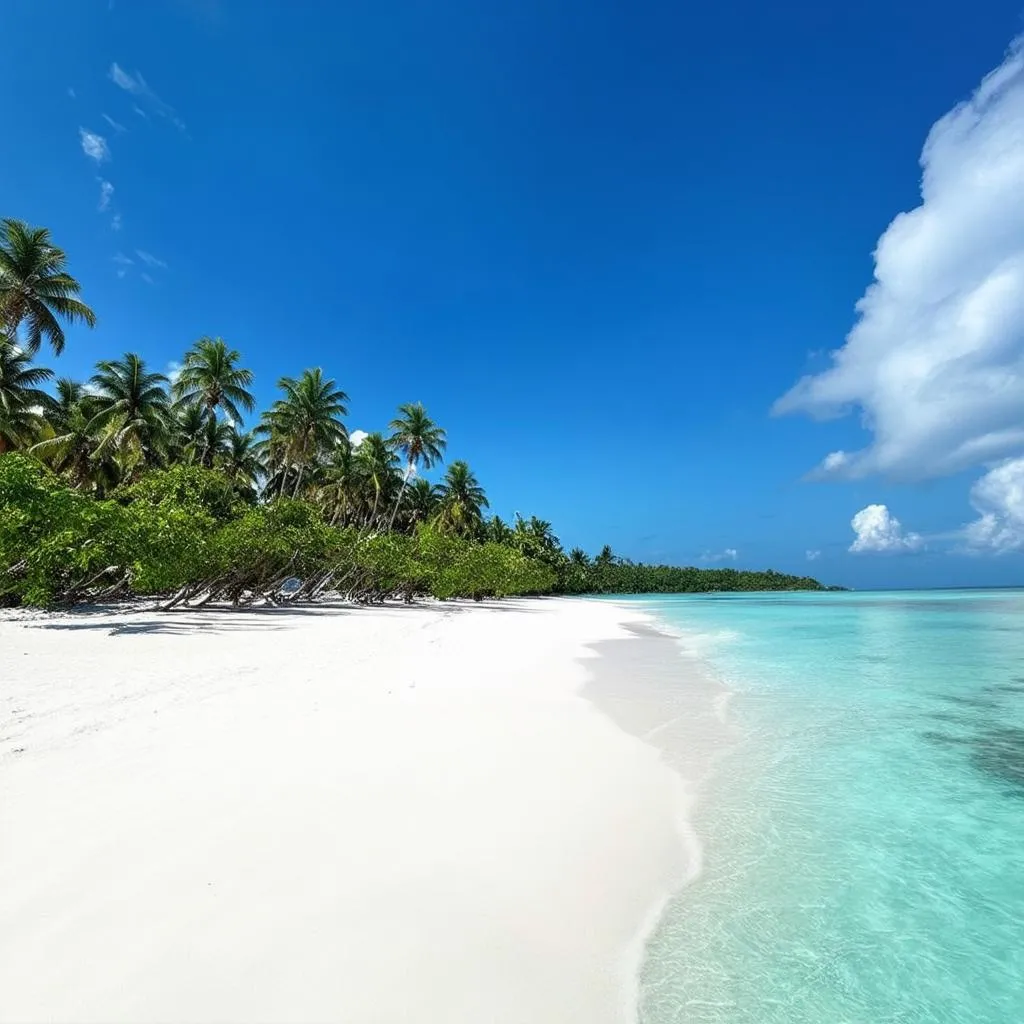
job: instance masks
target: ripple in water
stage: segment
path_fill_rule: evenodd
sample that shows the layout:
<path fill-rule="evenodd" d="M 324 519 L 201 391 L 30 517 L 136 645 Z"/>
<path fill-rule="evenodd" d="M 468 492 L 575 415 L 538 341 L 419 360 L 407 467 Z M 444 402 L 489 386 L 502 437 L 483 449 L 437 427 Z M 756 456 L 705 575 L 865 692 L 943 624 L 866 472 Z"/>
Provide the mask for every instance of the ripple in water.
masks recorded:
<path fill-rule="evenodd" d="M 641 980 L 642 1024 L 882 1024 L 1020 1024 L 1024 1019 L 1024 665 L 1024 592 L 919 592 L 912 594 L 860 594 L 659 598 L 648 607 L 670 623 L 721 638 L 702 652 L 730 684 L 729 720 L 741 735 L 701 786 L 695 824 L 704 841 L 704 873 L 672 901 L 650 945 Z"/>

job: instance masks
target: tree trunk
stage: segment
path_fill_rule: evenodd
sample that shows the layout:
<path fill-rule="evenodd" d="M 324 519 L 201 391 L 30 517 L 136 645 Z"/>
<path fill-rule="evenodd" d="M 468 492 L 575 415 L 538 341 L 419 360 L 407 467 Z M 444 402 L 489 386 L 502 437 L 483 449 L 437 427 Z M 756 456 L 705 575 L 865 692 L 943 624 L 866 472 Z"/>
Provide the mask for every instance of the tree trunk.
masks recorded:
<path fill-rule="evenodd" d="M 413 462 L 410 460 L 407 466 L 406 472 L 403 477 L 403 482 L 389 521 L 388 528 L 389 532 L 393 531 L 394 523 L 400 503 L 404 494 L 409 479 L 413 470 Z"/>

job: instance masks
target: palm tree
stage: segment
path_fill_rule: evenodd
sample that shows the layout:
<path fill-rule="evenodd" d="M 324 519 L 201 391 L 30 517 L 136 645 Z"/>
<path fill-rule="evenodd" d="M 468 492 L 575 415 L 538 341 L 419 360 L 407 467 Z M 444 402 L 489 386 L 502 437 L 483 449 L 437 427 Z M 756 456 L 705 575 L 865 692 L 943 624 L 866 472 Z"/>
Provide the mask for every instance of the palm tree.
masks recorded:
<path fill-rule="evenodd" d="M 486 539 L 495 543 L 510 545 L 513 541 L 514 535 L 513 531 L 498 515 L 494 515 L 487 522 L 485 528 Z"/>
<path fill-rule="evenodd" d="M 177 409 L 173 418 L 170 451 L 171 460 L 192 463 L 198 461 L 202 443 L 203 431 L 208 418 L 206 410 L 198 404 L 191 404 Z"/>
<path fill-rule="evenodd" d="M 185 356 L 181 370 L 173 385 L 173 395 L 180 405 L 198 405 L 214 418 L 218 410 L 238 424 L 242 422 L 243 417 L 239 407 L 250 413 L 255 408 L 255 400 L 249 389 L 255 377 L 250 370 L 236 366 L 241 356 L 237 350 L 230 349 L 221 338 L 203 337 L 197 341 Z"/>
<path fill-rule="evenodd" d="M 31 227 L 19 220 L 3 219 L 0 223 L 0 331 L 14 339 L 20 327 L 24 329 L 23 344 L 29 355 L 35 355 L 45 336 L 57 356 L 62 352 L 66 341 L 60 319 L 70 323 L 81 322 L 92 328 L 97 320 L 92 309 L 77 298 L 81 290 L 79 282 L 66 272 L 66 253 L 52 244 L 48 229 Z"/>
<path fill-rule="evenodd" d="M 12 448 L 27 444 L 35 439 L 44 423 L 42 415 L 52 404 L 52 398 L 38 387 L 53 377 L 53 372 L 47 368 L 31 366 L 28 354 L 19 348 L 9 336 L 0 335 L 0 455 Z"/>
<path fill-rule="evenodd" d="M 318 490 L 318 498 L 325 514 L 329 515 L 332 526 L 347 519 L 350 509 L 354 506 L 361 477 L 360 468 L 355 456 L 356 450 L 346 436 L 335 446 L 322 470 L 321 481 Z"/>
<path fill-rule="evenodd" d="M 424 478 L 417 478 L 408 484 L 403 509 L 403 516 L 407 518 L 409 525 L 413 526 L 418 523 L 429 521 L 435 514 L 439 508 L 442 496 L 441 488 Z"/>
<path fill-rule="evenodd" d="M 231 450 L 232 438 L 237 435 L 234 427 L 228 422 L 218 420 L 211 416 L 206 416 L 198 440 L 198 444 L 196 452 L 199 464 L 208 469 L 212 469 L 219 460 Z"/>
<path fill-rule="evenodd" d="M 397 469 L 398 459 L 392 447 L 380 432 L 375 432 L 367 435 L 361 442 L 356 450 L 356 461 L 373 490 L 373 502 L 367 522 L 371 527 L 375 523 L 381 496 L 389 497 L 397 483 Z"/>
<path fill-rule="evenodd" d="M 388 424 L 392 433 L 389 442 L 394 449 L 404 455 L 406 462 L 406 470 L 389 522 L 389 530 L 393 528 L 394 520 L 410 477 L 419 465 L 428 470 L 437 462 L 441 461 L 447 444 L 446 432 L 430 419 L 421 403 L 406 403 L 398 407 L 399 415 Z"/>
<path fill-rule="evenodd" d="M 489 507 L 485 492 L 465 461 L 458 460 L 449 466 L 441 486 L 441 510 L 439 516 L 440 521 L 454 532 L 463 536 L 469 536 L 478 532 L 482 523 L 482 509 Z"/>
<path fill-rule="evenodd" d="M 95 395 L 95 411 L 89 425 L 102 429 L 102 437 L 97 449 L 98 454 L 116 453 L 127 460 L 128 476 L 139 460 L 153 466 L 164 453 L 171 435 L 172 421 L 169 399 L 166 389 L 167 379 L 163 374 L 148 372 L 143 360 L 136 353 L 127 353 L 121 360 L 100 361 L 90 383 Z"/>
<path fill-rule="evenodd" d="M 217 465 L 228 476 L 239 495 L 247 499 L 254 498 L 258 482 L 264 471 L 258 443 L 253 432 L 241 433 L 233 429 L 226 449 L 218 455 Z"/>
<path fill-rule="evenodd" d="M 561 546 L 553 531 L 551 523 L 532 515 L 528 521 L 517 513 L 513 536 L 513 542 L 520 552 L 528 556 L 550 561 L 556 558 L 561 552 Z"/>
<path fill-rule="evenodd" d="M 86 402 L 79 401 L 60 415 L 58 425 L 51 420 L 52 435 L 32 446 L 31 451 L 49 464 L 55 472 L 67 475 L 73 486 L 81 488 L 95 484 L 100 476 L 109 476 L 111 467 L 98 464 L 94 457 L 99 445 L 99 439 L 92 424 L 93 416 Z"/>
<path fill-rule="evenodd" d="M 293 467 L 298 471 L 293 495 L 299 494 L 304 473 L 323 453 L 328 452 L 342 439 L 347 437 L 347 431 L 341 417 L 347 414 L 348 395 L 336 387 L 334 379 L 325 379 L 320 368 L 305 370 L 299 378 L 281 377 L 277 386 L 284 391 L 285 397 L 276 401 L 265 414 L 258 430 L 268 436 L 268 455 L 275 465 L 280 466 L 282 473 L 279 493 L 283 495 L 289 469 Z"/>
<path fill-rule="evenodd" d="M 573 567 L 577 569 L 585 569 L 589 567 L 590 563 L 589 557 L 584 550 L 578 547 L 573 547 L 569 553 L 569 560 Z"/>

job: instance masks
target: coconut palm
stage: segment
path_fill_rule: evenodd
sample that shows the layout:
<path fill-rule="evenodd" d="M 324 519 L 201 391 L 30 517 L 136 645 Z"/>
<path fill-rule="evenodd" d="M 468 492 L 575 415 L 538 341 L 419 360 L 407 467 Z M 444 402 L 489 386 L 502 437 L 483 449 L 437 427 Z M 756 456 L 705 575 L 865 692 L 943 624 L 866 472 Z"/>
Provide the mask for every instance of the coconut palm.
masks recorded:
<path fill-rule="evenodd" d="M 486 522 L 485 532 L 487 540 L 497 543 L 508 545 L 512 543 L 514 535 L 513 531 L 498 515 L 494 515 Z"/>
<path fill-rule="evenodd" d="M 45 337 L 58 356 L 66 345 L 61 320 L 95 326 L 96 318 L 92 309 L 77 297 L 81 290 L 79 282 L 66 273 L 66 254 L 53 244 L 48 229 L 31 227 L 20 220 L 4 219 L 0 222 L 0 330 L 14 339 L 20 327 L 23 335 L 23 346 L 29 355 L 35 355 Z"/>
<path fill-rule="evenodd" d="M 356 450 L 346 436 L 336 445 L 322 468 L 317 493 L 317 499 L 332 525 L 347 521 L 350 513 L 357 503 L 357 495 L 362 477 L 361 468 L 356 458 Z"/>
<path fill-rule="evenodd" d="M 230 451 L 235 430 L 231 424 L 208 415 L 204 419 L 195 453 L 195 459 L 199 464 L 208 469 L 212 469 L 221 458 Z"/>
<path fill-rule="evenodd" d="M 442 494 L 440 487 L 423 478 L 416 478 L 408 485 L 402 505 L 403 516 L 410 525 L 429 521 L 436 513 L 440 505 Z"/>
<path fill-rule="evenodd" d="M 95 459 L 100 440 L 92 424 L 93 416 L 87 404 L 80 401 L 61 414 L 59 426 L 51 422 L 52 435 L 32 446 L 31 451 L 38 456 L 56 472 L 67 476 L 73 486 L 83 488 L 94 485 L 102 478 L 110 478 L 113 467 Z"/>
<path fill-rule="evenodd" d="M 56 394 L 48 407 L 46 414 L 47 421 L 53 433 L 59 433 L 67 424 L 72 414 L 83 402 L 87 402 L 89 397 L 83 384 L 67 377 L 61 377 L 56 380 L 55 387 Z"/>
<path fill-rule="evenodd" d="M 524 555 L 549 561 L 560 554 L 561 546 L 553 531 L 551 523 L 532 515 L 528 521 L 517 513 L 513 534 L 512 542 Z"/>
<path fill-rule="evenodd" d="M 569 553 L 569 560 L 573 567 L 579 569 L 585 569 L 589 567 L 590 563 L 589 557 L 584 550 L 578 547 L 573 547 Z"/>
<path fill-rule="evenodd" d="M 179 406 L 198 405 L 212 417 L 219 411 L 237 424 L 242 422 L 241 408 L 250 413 L 255 407 L 255 399 L 249 390 L 255 377 L 250 370 L 237 366 L 241 353 L 231 348 L 220 338 L 203 337 L 197 341 L 185 356 L 180 372 L 173 385 L 173 394 Z"/>
<path fill-rule="evenodd" d="M 364 478 L 372 489 L 373 499 L 367 522 L 370 526 L 375 525 L 381 498 L 388 500 L 398 487 L 398 459 L 389 443 L 380 432 L 366 434 L 356 450 L 356 461 Z"/>
<path fill-rule="evenodd" d="M 127 353 L 121 360 L 100 361 L 90 383 L 94 396 L 95 411 L 91 421 L 92 427 L 102 430 L 97 452 L 101 456 L 114 453 L 124 460 L 129 475 L 139 462 L 155 466 L 165 452 L 172 435 L 172 416 L 166 386 L 168 382 L 164 375 L 148 371 L 143 360 L 136 353 Z"/>
<path fill-rule="evenodd" d="M 198 461 L 204 428 L 209 417 L 203 406 L 192 404 L 174 409 L 169 450 L 172 461 L 191 463 Z"/>
<path fill-rule="evenodd" d="M 485 492 L 465 461 L 459 460 L 449 466 L 441 485 L 441 507 L 438 519 L 445 527 L 462 536 L 470 536 L 479 532 L 482 522 L 482 509 L 489 507 Z"/>
<path fill-rule="evenodd" d="M 264 471 L 259 449 L 259 444 L 252 432 L 242 433 L 232 430 L 226 449 L 217 456 L 217 466 L 227 475 L 239 496 L 249 500 L 255 498 L 258 482 Z"/>
<path fill-rule="evenodd" d="M 267 458 L 281 473 L 280 494 L 284 493 L 290 470 L 295 469 L 296 477 L 293 495 L 299 494 L 304 474 L 320 456 L 332 450 L 348 434 L 341 417 L 347 414 L 348 395 L 336 387 L 334 379 L 325 379 L 320 368 L 304 370 L 300 378 L 282 377 L 277 384 L 286 397 L 276 401 L 264 415 L 258 431 L 267 435 Z"/>
<path fill-rule="evenodd" d="M 38 387 L 53 377 L 52 370 L 31 365 L 28 354 L 17 346 L 10 337 L 0 334 L 0 454 L 12 448 L 23 446 L 35 440 L 44 423 L 42 415 L 52 403 L 52 398 Z"/>
<path fill-rule="evenodd" d="M 393 527 L 396 514 L 409 480 L 418 467 L 429 469 L 436 463 L 441 461 L 447 444 L 446 432 L 430 419 L 421 403 L 406 403 L 398 407 L 399 414 L 388 426 L 392 432 L 389 442 L 394 449 L 405 457 L 406 467 L 401 487 L 389 520 L 389 529 Z"/>

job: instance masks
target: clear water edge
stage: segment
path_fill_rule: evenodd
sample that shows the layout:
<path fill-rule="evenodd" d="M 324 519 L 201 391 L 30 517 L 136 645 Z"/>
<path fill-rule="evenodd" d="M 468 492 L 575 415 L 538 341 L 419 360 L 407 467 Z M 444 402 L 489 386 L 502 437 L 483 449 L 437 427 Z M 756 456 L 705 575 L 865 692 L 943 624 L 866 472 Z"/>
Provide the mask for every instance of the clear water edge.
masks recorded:
<path fill-rule="evenodd" d="M 916 1024 L 1018 1024 L 1024 1016 L 1024 591 L 644 597 L 635 601 L 680 637 L 688 653 L 701 656 L 719 687 L 712 706 L 726 732 L 689 728 L 684 715 L 668 716 L 655 739 L 688 779 L 695 795 L 694 822 L 704 846 L 702 872 L 670 900 L 651 939 L 640 975 L 640 1019 L 643 1023 L 904 1022 Z M 659 684 L 676 711 L 687 700 L 688 674 L 682 662 L 678 681 Z M 692 749 L 704 732 L 713 733 L 714 757 Z"/>

